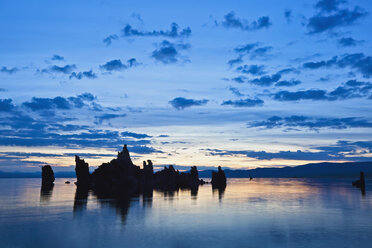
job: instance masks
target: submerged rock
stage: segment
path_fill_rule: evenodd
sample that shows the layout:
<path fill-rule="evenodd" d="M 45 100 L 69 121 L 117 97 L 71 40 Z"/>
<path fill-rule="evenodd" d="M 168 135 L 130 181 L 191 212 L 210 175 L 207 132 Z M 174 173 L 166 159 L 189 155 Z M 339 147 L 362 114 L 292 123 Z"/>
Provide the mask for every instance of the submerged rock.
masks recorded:
<path fill-rule="evenodd" d="M 42 188 L 49 189 L 47 188 L 52 188 L 54 184 L 55 179 L 54 174 L 54 173 L 51 166 L 50 165 L 46 165 L 42 167 Z"/>

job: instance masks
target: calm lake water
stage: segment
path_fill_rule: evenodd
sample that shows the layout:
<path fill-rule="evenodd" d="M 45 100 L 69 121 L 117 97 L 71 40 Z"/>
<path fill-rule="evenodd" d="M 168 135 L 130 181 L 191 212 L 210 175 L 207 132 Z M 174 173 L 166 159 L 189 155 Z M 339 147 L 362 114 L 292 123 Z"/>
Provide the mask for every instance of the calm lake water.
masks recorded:
<path fill-rule="evenodd" d="M 75 196 L 76 187 L 73 183 L 65 184 L 66 179 L 57 179 L 53 190 L 48 193 L 40 193 L 40 179 L 0 179 L 0 247 L 158 247 L 306 247 L 372 247 L 372 181 L 367 179 L 367 190 L 364 197 L 358 189 L 352 187 L 350 180 L 304 179 L 255 179 L 251 181 L 244 179 L 229 179 L 227 189 L 223 192 L 213 191 L 210 185 L 200 186 L 198 192 L 182 191 L 167 193 L 154 191 L 152 197 L 134 197 L 127 201 L 117 201 L 110 199 L 99 200 L 91 193 L 85 201 L 80 195 Z"/>

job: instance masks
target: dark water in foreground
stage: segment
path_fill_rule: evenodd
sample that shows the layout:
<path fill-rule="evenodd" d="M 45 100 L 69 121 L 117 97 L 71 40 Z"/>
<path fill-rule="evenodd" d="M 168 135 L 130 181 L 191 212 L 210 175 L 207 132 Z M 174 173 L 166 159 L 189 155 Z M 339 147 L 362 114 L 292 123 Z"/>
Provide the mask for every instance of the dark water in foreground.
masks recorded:
<path fill-rule="evenodd" d="M 178 191 L 173 194 L 154 191 L 152 197 L 136 197 L 129 201 L 99 200 L 90 194 L 87 200 L 74 200 L 76 188 L 74 184 L 64 184 L 65 179 L 57 179 L 53 190 L 48 194 L 40 194 L 40 179 L 0 179 L 0 247 L 220 247 L 371 247 L 372 241 L 372 181 L 367 181 L 367 191 L 364 197 L 358 189 L 351 187 L 350 180 L 302 179 L 256 179 L 252 181 L 245 179 L 229 179 L 225 192 L 213 192 L 210 185 L 201 186 L 196 196 L 189 191 Z"/>

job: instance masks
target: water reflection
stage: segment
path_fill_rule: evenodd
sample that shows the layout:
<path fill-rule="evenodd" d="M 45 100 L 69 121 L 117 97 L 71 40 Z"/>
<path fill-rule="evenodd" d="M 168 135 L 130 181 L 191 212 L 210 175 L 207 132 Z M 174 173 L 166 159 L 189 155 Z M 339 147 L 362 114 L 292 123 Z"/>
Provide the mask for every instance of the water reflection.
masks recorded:
<path fill-rule="evenodd" d="M 87 206 L 88 198 L 89 194 L 89 190 L 85 188 L 76 187 L 75 195 L 74 199 L 73 210 L 74 214 L 76 214 L 83 211 L 84 210 L 86 210 Z"/>
<path fill-rule="evenodd" d="M 98 195 L 90 191 L 78 191 L 74 184 L 64 185 L 64 179 L 57 179 L 53 189 L 40 191 L 40 180 L 34 179 L 24 180 L 0 180 L 0 234 L 0 247 L 28 247 L 31 242 L 36 247 L 118 247 L 124 245 L 130 247 L 264 247 L 354 247 L 369 247 L 372 242 L 372 221 L 372 197 L 370 193 L 372 188 L 372 180 L 366 180 L 366 193 L 363 197 L 359 190 L 351 186 L 351 180 L 307 179 L 255 179 L 251 181 L 244 179 L 229 179 L 226 190 L 213 190 L 209 184 L 198 187 L 197 192 L 181 189 L 174 191 L 155 190 L 141 193 L 123 194 L 118 197 Z"/>
<path fill-rule="evenodd" d="M 47 205 L 49 204 L 53 193 L 54 184 L 46 186 L 44 185 L 41 186 L 40 195 L 40 204 Z"/>
<path fill-rule="evenodd" d="M 225 187 L 221 187 L 223 188 L 212 188 L 213 196 L 217 195 L 218 193 L 218 198 L 220 202 L 223 198 L 225 191 Z"/>

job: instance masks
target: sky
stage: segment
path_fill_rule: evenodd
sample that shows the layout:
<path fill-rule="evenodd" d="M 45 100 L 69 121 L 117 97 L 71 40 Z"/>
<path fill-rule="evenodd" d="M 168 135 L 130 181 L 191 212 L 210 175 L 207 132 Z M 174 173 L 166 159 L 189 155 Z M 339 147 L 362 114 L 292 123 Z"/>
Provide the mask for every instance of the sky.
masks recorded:
<path fill-rule="evenodd" d="M 118 1 L 110 0 L 94 1 L 9 1 L 0 1 L 0 151 L 0 171 L 39 171 L 41 165 L 50 164 L 56 171 L 72 170 L 75 154 L 79 155 L 94 167 L 114 158 L 126 143 L 135 164 L 141 165 L 143 160 L 152 159 L 156 169 L 171 164 L 182 171 L 194 165 L 203 170 L 220 165 L 224 168 L 243 169 L 290 166 L 325 161 L 372 161 L 372 81 L 372 59 L 371 50 L 372 2 L 368 0 L 238 1 Z"/>

